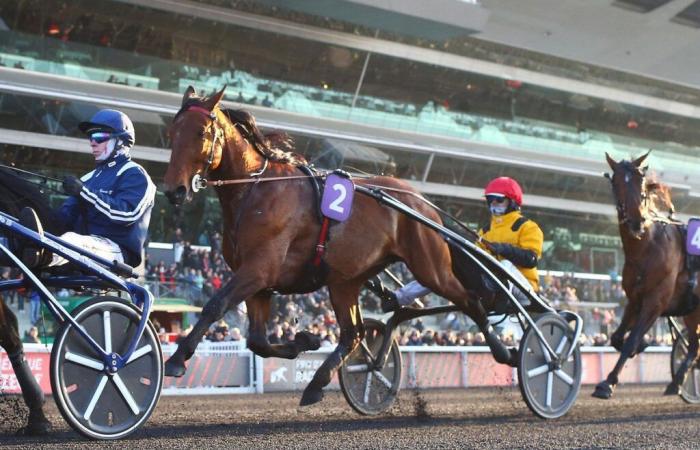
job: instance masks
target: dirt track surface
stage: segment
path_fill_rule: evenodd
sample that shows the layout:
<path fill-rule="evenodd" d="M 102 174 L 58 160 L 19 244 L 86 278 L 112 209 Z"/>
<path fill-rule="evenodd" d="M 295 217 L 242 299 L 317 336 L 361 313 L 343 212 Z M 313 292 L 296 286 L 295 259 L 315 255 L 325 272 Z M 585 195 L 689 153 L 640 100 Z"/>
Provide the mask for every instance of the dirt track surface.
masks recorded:
<path fill-rule="evenodd" d="M 359 416 L 348 406 L 339 392 L 329 392 L 323 402 L 303 412 L 296 410 L 300 394 L 282 394 L 176 397 L 162 397 L 156 410 L 145 426 L 127 439 L 115 442 L 89 442 L 70 430 L 50 400 L 47 410 L 56 430 L 47 438 L 14 437 L 13 432 L 22 422 L 15 412 L 19 399 L 0 397 L 0 447 L 5 448 L 111 448 L 117 449 L 154 448 L 180 449 L 261 448 L 287 449 L 300 448 L 624 448 L 698 448 L 700 444 L 700 405 L 687 405 L 678 397 L 662 397 L 663 386 L 620 386 L 613 399 L 606 401 L 591 398 L 592 386 L 583 386 L 578 402 L 565 418 L 546 422 L 533 416 L 522 401 L 518 389 L 491 389 L 402 391 L 393 409 L 385 415 L 370 418 Z"/>

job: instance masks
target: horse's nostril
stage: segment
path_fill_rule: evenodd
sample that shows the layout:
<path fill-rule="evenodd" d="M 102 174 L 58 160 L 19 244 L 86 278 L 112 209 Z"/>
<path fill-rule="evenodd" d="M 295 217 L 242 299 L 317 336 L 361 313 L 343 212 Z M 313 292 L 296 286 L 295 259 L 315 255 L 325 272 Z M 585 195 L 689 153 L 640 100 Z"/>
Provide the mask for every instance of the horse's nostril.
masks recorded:
<path fill-rule="evenodd" d="M 187 194 L 187 190 L 186 187 L 181 185 L 174 190 L 168 191 L 166 192 L 166 196 L 170 202 L 175 205 L 179 205 L 183 203 Z"/>

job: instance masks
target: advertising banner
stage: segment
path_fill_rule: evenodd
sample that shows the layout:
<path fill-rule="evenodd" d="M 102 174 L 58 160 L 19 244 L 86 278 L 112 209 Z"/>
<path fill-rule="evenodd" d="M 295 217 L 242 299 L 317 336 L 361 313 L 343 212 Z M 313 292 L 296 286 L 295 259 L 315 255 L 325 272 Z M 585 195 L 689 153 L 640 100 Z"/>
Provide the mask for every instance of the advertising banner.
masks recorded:
<path fill-rule="evenodd" d="M 272 358 L 255 358 L 251 352 L 239 346 L 202 344 L 188 363 L 188 369 L 184 377 L 178 378 L 165 377 L 163 386 L 165 395 L 188 395 L 222 393 L 281 392 L 303 390 L 331 351 L 326 349 L 302 354 L 295 360 Z M 514 368 L 496 363 L 486 347 L 402 347 L 402 388 L 442 388 L 492 386 L 508 386 L 517 384 L 517 372 Z M 669 359 L 671 347 L 652 347 L 628 362 L 620 378 L 621 383 L 664 383 L 671 380 Z M 582 351 L 582 384 L 596 384 L 605 378 L 617 360 L 618 354 L 610 347 L 584 347 Z M 51 393 L 49 374 L 50 366 L 50 346 L 25 345 L 25 354 L 31 369 L 45 393 Z M 0 393 L 20 393 L 19 387 L 7 354 L 0 351 Z M 339 389 L 337 374 L 331 382 L 327 389 Z M 174 350 L 174 346 L 164 346 L 164 360 Z"/>

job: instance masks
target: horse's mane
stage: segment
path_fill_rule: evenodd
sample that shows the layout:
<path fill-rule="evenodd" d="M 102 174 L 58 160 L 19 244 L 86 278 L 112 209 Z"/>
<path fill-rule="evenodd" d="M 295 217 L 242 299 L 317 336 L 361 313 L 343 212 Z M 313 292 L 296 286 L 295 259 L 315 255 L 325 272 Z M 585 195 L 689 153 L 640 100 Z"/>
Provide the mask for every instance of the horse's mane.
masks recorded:
<path fill-rule="evenodd" d="M 61 230 L 60 222 L 56 216 L 50 205 L 48 196 L 40 189 L 38 183 L 32 183 L 11 169 L 4 168 L 0 168 L 0 210 L 12 216 L 17 217 L 22 208 L 26 206 L 32 207 L 35 210 L 45 229 L 54 234 L 60 234 Z"/>
<path fill-rule="evenodd" d="M 294 152 L 293 140 L 286 132 L 271 132 L 263 134 L 257 125 L 255 119 L 252 114 L 244 110 L 235 110 L 222 108 L 222 110 L 234 125 L 239 125 L 239 129 L 245 138 L 263 155 L 273 161 L 297 165 L 307 164 L 306 158 Z"/>
<path fill-rule="evenodd" d="M 656 174 L 653 172 L 645 176 L 645 183 L 644 188 L 649 199 L 648 206 L 648 211 L 653 217 L 657 219 L 665 216 L 672 219 L 675 212 L 675 208 L 671 198 L 671 188 L 659 180 Z M 624 160 L 619 162 L 624 171 L 629 172 L 635 172 L 644 176 L 640 168 L 631 161 Z"/>
<path fill-rule="evenodd" d="M 671 215 L 675 212 L 675 208 L 671 198 L 671 188 L 657 179 L 654 173 L 646 179 L 646 189 L 650 199 L 650 205 L 649 207 L 651 212 L 658 214 L 660 210 L 665 210 Z"/>

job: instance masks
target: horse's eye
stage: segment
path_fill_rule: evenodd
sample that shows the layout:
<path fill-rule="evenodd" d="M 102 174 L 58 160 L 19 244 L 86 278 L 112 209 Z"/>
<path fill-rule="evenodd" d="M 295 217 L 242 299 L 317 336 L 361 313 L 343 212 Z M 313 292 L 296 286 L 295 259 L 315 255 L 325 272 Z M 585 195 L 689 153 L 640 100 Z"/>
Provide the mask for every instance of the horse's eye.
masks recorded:
<path fill-rule="evenodd" d="M 198 133 L 199 137 L 203 139 L 205 136 L 205 130 L 200 130 Z"/>

